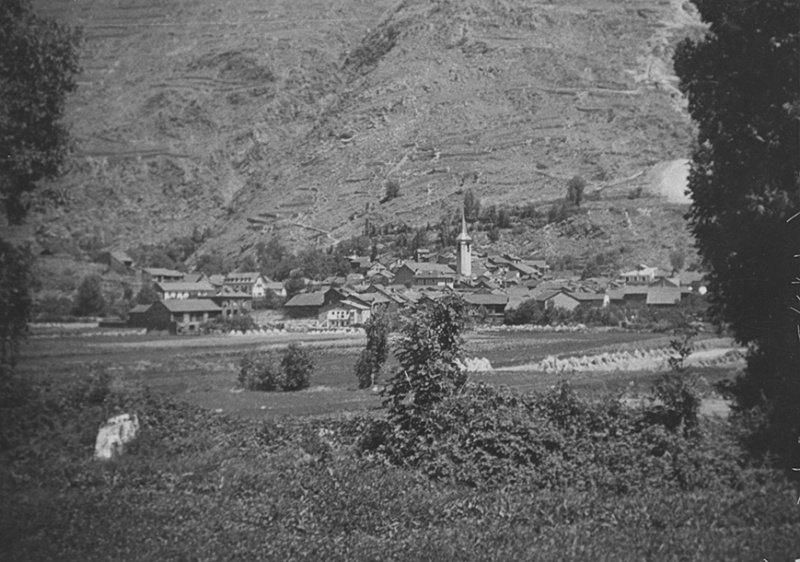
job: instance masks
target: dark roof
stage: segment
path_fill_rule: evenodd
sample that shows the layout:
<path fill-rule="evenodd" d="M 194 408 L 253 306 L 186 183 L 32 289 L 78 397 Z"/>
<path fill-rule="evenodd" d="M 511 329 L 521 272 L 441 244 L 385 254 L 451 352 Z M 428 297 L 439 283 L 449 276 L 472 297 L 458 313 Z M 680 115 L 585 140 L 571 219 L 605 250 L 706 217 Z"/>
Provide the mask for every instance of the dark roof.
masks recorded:
<path fill-rule="evenodd" d="M 171 299 L 167 300 L 157 301 L 171 312 L 192 312 L 221 311 L 222 309 L 215 303 L 209 299 Z"/>
<path fill-rule="evenodd" d="M 178 277 L 182 278 L 184 274 L 181 272 L 174 270 L 162 268 L 145 268 L 142 270 L 152 276 L 159 276 Z"/>
<path fill-rule="evenodd" d="M 647 293 L 646 304 L 654 305 L 661 304 L 675 304 L 679 302 L 681 297 L 681 291 L 679 288 L 669 287 L 651 287 Z"/>
<path fill-rule="evenodd" d="M 213 293 L 215 289 L 209 282 L 187 282 L 179 281 L 177 282 L 164 282 L 156 283 L 157 288 L 162 291 L 201 291 Z"/>
<path fill-rule="evenodd" d="M 404 265 L 409 267 L 416 274 L 422 273 L 427 274 L 434 272 L 449 275 L 454 275 L 455 271 L 447 265 L 429 262 L 421 262 L 407 261 Z"/>
<path fill-rule="evenodd" d="M 318 307 L 324 305 L 325 295 L 325 291 L 317 291 L 317 292 L 297 294 L 284 304 L 284 307 Z"/>
<path fill-rule="evenodd" d="M 508 295 L 504 294 L 489 294 L 473 293 L 464 295 L 464 300 L 466 303 L 478 306 L 504 306 L 508 303 L 509 299 Z"/>

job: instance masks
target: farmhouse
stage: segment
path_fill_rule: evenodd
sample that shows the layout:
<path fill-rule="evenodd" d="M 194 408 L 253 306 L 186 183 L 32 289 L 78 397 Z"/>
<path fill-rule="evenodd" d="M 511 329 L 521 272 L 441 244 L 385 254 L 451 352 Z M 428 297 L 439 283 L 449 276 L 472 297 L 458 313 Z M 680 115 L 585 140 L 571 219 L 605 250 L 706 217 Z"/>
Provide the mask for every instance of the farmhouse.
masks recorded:
<path fill-rule="evenodd" d="M 204 282 L 193 283 L 180 281 L 182 282 L 159 282 L 154 284 L 154 288 L 161 300 L 207 298 L 213 296 L 216 292 L 214 288 L 210 283 Z"/>
<path fill-rule="evenodd" d="M 158 283 L 167 282 L 175 282 L 182 281 L 184 276 L 182 272 L 174 270 L 162 268 L 144 268 L 142 271 L 143 282 L 154 282 Z"/>
<path fill-rule="evenodd" d="M 371 313 L 370 306 L 350 299 L 346 299 L 341 301 L 320 307 L 317 318 L 321 325 L 325 327 L 346 327 L 363 324 L 369 320 Z"/>
<path fill-rule="evenodd" d="M 158 301 L 152 304 L 144 314 L 145 318 L 145 327 L 151 330 L 166 330 L 173 334 L 198 332 L 201 324 L 222 315 L 222 308 L 208 299 L 172 299 Z"/>
<path fill-rule="evenodd" d="M 249 313 L 252 309 L 253 298 L 250 294 L 236 291 L 227 287 L 223 287 L 222 290 L 215 295 L 210 297 L 210 300 L 222 308 L 222 315 L 226 317 Z"/>
<path fill-rule="evenodd" d="M 265 298 L 266 294 L 266 286 L 268 281 L 258 272 L 234 272 L 227 275 L 224 280 L 223 285 L 237 292 L 250 294 L 252 298 L 258 299 Z"/>
<path fill-rule="evenodd" d="M 405 263 L 395 272 L 394 283 L 403 285 L 443 287 L 448 286 L 452 287 L 455 281 L 456 272 L 447 265 L 443 264 L 424 262 L 417 262 L 409 261 Z"/>

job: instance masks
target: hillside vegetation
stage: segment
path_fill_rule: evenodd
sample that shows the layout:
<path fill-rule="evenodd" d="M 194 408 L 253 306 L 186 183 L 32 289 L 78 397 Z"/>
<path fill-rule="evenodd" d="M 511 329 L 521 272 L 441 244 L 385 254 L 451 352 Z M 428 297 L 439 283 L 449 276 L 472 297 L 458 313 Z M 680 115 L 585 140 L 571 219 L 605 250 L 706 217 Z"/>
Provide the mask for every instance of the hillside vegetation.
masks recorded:
<path fill-rule="evenodd" d="M 256 242 L 275 233 L 294 246 L 317 239 L 324 245 L 362 232 L 366 218 L 374 223 L 403 221 L 413 225 L 434 222 L 461 203 L 462 191 L 471 188 L 484 203 L 515 205 L 531 202 L 546 205 L 563 195 L 568 179 L 578 174 L 588 180 L 587 193 L 602 196 L 594 214 L 600 222 L 610 220 L 608 201 L 659 183 L 648 171 L 656 164 L 687 157 L 692 130 L 671 76 L 671 47 L 680 38 L 699 29 L 688 5 L 672 1 L 571 0 L 554 4 L 521 1 L 403 2 L 344 0 L 313 2 L 186 0 L 103 2 L 80 0 L 67 4 L 39 1 L 46 14 L 84 27 L 83 74 L 68 115 L 78 146 L 70 173 L 53 188 L 64 191 L 69 204 L 58 209 L 43 208 L 35 221 L 37 239 L 95 237 L 102 244 L 125 247 L 191 234 L 195 228 L 211 226 L 215 235 L 208 243 L 233 256 L 249 252 Z M 653 254 L 649 231 L 687 240 L 680 211 L 671 214 L 665 200 L 649 198 L 634 205 L 665 220 L 645 220 L 633 238 L 645 257 Z M 599 245 L 615 245 L 631 225 L 622 219 Z M 547 242 L 555 253 L 575 239 L 568 233 Z M 399 196 L 381 204 L 388 180 L 399 183 Z M 527 251 L 547 244 L 531 237 L 522 241 Z M 502 239 L 517 248 L 515 233 Z"/>

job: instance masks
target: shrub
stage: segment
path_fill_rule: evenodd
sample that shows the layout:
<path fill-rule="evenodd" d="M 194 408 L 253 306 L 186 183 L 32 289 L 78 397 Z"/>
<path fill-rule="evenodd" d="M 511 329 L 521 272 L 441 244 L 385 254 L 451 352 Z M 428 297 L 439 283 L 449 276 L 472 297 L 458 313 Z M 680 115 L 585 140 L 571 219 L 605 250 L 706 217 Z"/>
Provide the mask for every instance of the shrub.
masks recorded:
<path fill-rule="evenodd" d="M 258 391 L 275 391 L 283 388 L 285 380 L 283 374 L 276 364 L 270 354 L 255 350 L 251 350 L 243 354 L 240 360 L 240 368 L 238 376 L 238 381 L 241 387 L 247 390 Z"/>
<path fill-rule="evenodd" d="M 92 274 L 85 277 L 79 286 L 75 302 L 75 307 L 74 311 L 77 316 L 89 316 L 102 314 L 105 310 L 106 302 L 103 296 L 101 286 L 102 280 L 98 275 Z"/>
<path fill-rule="evenodd" d="M 385 396 L 384 405 L 389 407 L 390 415 L 399 424 L 411 423 L 416 411 L 423 409 L 456 392 L 466 381 L 466 376 L 454 363 L 462 356 L 462 342 L 460 334 L 464 321 L 464 302 L 458 295 L 452 294 L 431 303 L 423 303 L 416 306 L 403 325 L 395 354 L 400 364 L 384 391 Z"/>
<path fill-rule="evenodd" d="M 283 386 L 283 390 L 289 391 L 307 388 L 310 386 L 310 380 L 314 369 L 314 365 L 309 352 L 298 344 L 294 343 L 289 345 L 284 352 L 280 363 L 284 381 Z"/>
<path fill-rule="evenodd" d="M 567 201 L 573 206 L 577 207 L 581 205 L 586 184 L 585 180 L 580 176 L 575 176 L 569 180 L 567 187 Z"/>
<path fill-rule="evenodd" d="M 259 328 L 258 324 L 255 321 L 249 314 L 241 314 L 237 315 L 220 317 L 208 321 L 203 324 L 201 328 L 205 333 L 210 333 L 221 332 L 225 333 L 233 331 L 238 331 L 245 332 L 249 330 L 255 330 Z"/>

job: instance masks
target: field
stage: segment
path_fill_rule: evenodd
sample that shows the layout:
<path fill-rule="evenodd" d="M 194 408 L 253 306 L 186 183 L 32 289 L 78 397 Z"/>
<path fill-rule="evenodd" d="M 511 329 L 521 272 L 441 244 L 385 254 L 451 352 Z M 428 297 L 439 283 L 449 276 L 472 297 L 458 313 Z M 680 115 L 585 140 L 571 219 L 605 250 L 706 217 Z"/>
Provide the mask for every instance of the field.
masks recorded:
<path fill-rule="evenodd" d="M 380 395 L 370 390 L 358 390 L 353 368 L 365 341 L 362 334 L 287 334 L 256 337 L 151 337 L 145 336 L 32 338 L 24 348 L 20 370 L 24 374 L 36 377 L 47 376 L 68 377 L 75 373 L 102 369 L 127 382 L 142 384 L 212 410 L 248 418 L 259 418 L 289 415 L 315 415 L 374 409 L 381 405 Z M 623 332 L 543 332 L 484 331 L 468 333 L 466 339 L 467 356 L 487 357 L 494 368 L 527 364 L 550 355 L 567 356 L 598 353 L 622 349 L 665 347 L 669 345 L 669 337 L 647 333 Z M 279 349 L 296 340 L 310 348 L 316 367 L 310 390 L 294 393 L 273 393 L 251 392 L 237 388 L 236 379 L 239 357 L 248 349 Z M 647 388 L 654 375 L 647 372 L 619 373 L 577 373 L 569 376 L 569 381 L 579 389 L 638 392 Z M 510 372 L 474 373 L 471 379 L 506 385 L 522 391 L 547 389 L 566 377 L 562 375 L 522 370 Z M 727 369 L 709 372 L 711 380 L 726 376 Z"/>
<path fill-rule="evenodd" d="M 698 435 L 688 438 L 653 427 L 620 434 L 584 430 L 586 412 L 602 412 L 592 400 L 608 391 L 646 392 L 654 373 L 621 372 L 568 375 L 579 392 L 572 399 L 549 389 L 566 376 L 521 370 L 472 375 L 474 379 L 542 392 L 563 423 L 562 450 L 540 466 L 527 467 L 529 480 L 512 477 L 474 485 L 430 477 L 432 465 L 395 466 L 364 448 L 363 440 L 383 414 L 376 393 L 356 390 L 352 367 L 364 338 L 352 335 L 301 335 L 318 365 L 311 389 L 293 393 L 254 393 L 235 389 L 236 363 L 242 351 L 256 347 L 280 347 L 299 336 L 276 336 L 270 342 L 250 338 L 100 337 L 32 338 L 24 348 L 19 370 L 27 382 L 0 404 L 0 534 L 4 560 L 415 560 L 789 560 L 797 557 L 800 516 L 796 504 L 800 488 L 781 472 L 748 463 L 737 447 L 731 425 L 716 416 L 702 417 Z M 664 335 L 637 333 L 533 333 L 488 331 L 466 334 L 468 353 L 507 367 L 526 365 L 547 355 L 566 356 L 664 345 Z M 143 432 L 122 457 L 103 463 L 91 459 L 96 429 L 110 414 L 135 410 L 142 420 Z M 477 439 L 488 430 L 500 440 L 542 420 L 518 418 L 501 408 L 498 412 L 475 410 L 472 432 Z M 731 368 L 704 370 L 706 383 L 729 375 Z M 613 406 L 609 429 L 622 431 L 626 426 Z M 437 454 L 437 446 L 419 442 L 419 450 Z M 545 439 L 555 439 L 554 426 L 543 426 Z M 140 382 L 156 391 L 141 390 Z"/>

